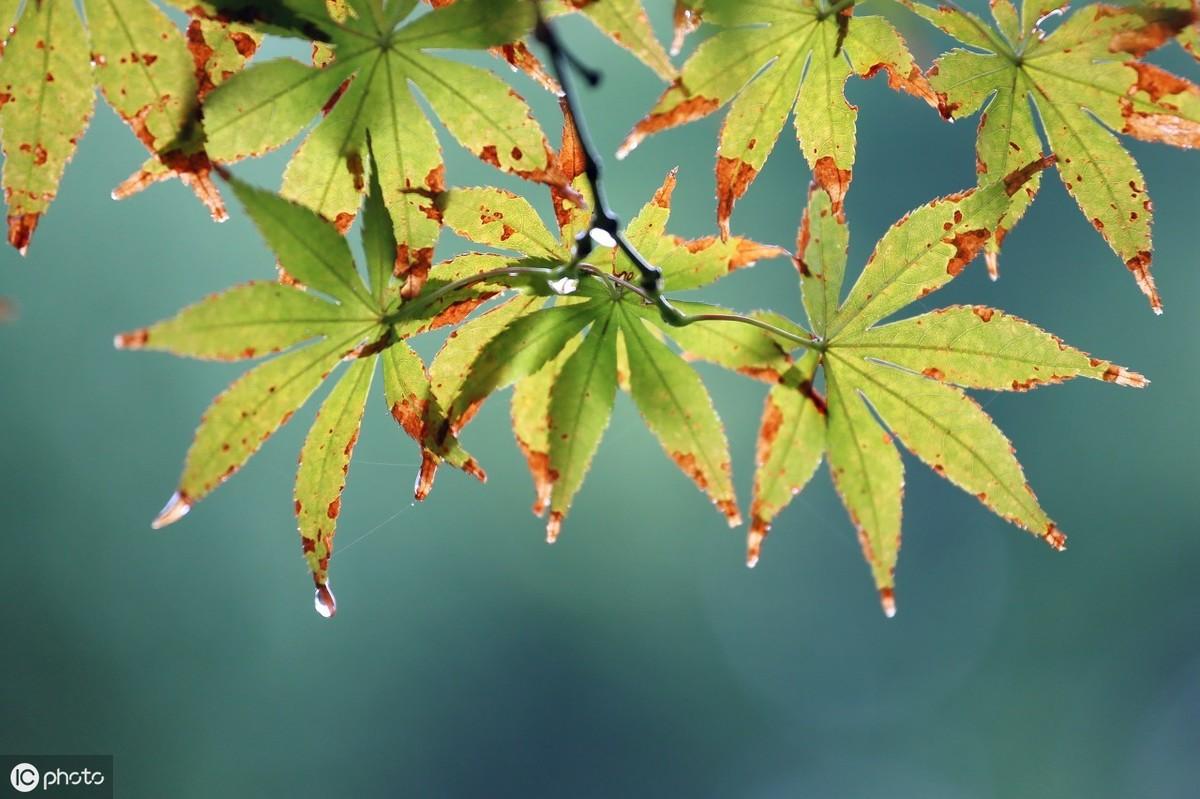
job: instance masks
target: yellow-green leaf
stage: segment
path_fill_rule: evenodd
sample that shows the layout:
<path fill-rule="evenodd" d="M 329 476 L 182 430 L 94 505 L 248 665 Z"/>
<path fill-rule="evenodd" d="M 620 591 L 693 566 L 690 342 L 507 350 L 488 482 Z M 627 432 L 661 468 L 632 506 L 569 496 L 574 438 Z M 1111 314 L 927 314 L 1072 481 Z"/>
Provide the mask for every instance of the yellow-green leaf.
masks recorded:
<path fill-rule="evenodd" d="M 294 490 L 295 508 L 304 556 L 316 585 L 320 588 L 328 584 L 329 561 L 333 553 L 334 539 L 351 458 L 358 439 L 366 402 L 376 367 L 374 357 L 356 360 L 340 378 L 321 407 L 302 447 Z"/>
<path fill-rule="evenodd" d="M 631 394 L 649 428 L 681 471 L 709 496 L 732 527 L 741 524 L 741 518 L 731 478 L 731 465 L 724 430 L 701 379 L 689 365 L 654 336 L 639 317 L 622 311 L 621 322 L 629 358 Z"/>
<path fill-rule="evenodd" d="M 43 0 L 26 4 L 0 59 L 0 140 L 4 153 L 3 183 L 7 199 L 8 242 L 24 254 L 40 219 L 55 197 L 63 172 L 90 120 L 95 102 L 86 34 L 72 0 Z"/>

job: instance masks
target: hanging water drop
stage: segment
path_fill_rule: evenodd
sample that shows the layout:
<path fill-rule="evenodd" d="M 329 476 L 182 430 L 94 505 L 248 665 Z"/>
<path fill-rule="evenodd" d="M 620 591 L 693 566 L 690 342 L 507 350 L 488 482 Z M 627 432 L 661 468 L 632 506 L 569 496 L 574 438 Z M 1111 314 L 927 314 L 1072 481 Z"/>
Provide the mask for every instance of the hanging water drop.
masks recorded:
<path fill-rule="evenodd" d="M 192 503 L 186 494 L 181 491 L 177 491 L 171 497 L 163 508 L 152 522 L 151 527 L 156 530 L 167 526 L 176 522 L 185 516 L 191 509 Z"/>
<path fill-rule="evenodd" d="M 315 591 L 314 604 L 316 612 L 324 618 L 331 618 L 335 616 L 337 611 L 336 600 L 327 582 L 318 586 Z"/>

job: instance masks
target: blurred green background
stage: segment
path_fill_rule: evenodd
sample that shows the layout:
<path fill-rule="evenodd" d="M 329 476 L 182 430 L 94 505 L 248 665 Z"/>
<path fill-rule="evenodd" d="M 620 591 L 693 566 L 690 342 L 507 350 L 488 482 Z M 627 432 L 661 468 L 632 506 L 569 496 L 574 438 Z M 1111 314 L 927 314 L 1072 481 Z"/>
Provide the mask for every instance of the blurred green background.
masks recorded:
<path fill-rule="evenodd" d="M 115 204 L 108 192 L 142 162 L 142 148 L 109 111 L 100 110 L 26 259 L 0 252 L 0 292 L 18 305 L 18 320 L 0 327 L 0 498 L 3 545 L 0 751 L 115 753 L 118 796 L 592 796 L 1189 797 L 1200 783 L 1200 620 L 1197 450 L 1200 161 L 1195 154 L 1127 141 L 1143 167 L 1157 208 L 1155 273 L 1168 311 L 1156 319 L 1125 270 L 1050 176 L 1029 217 L 1009 236 L 996 285 L 978 263 L 923 307 L 967 301 L 994 304 L 1046 327 L 1075 345 L 1147 373 L 1154 385 L 1142 392 L 1089 381 L 981 400 L 1011 437 L 1045 507 L 1072 537 L 1062 556 L 1000 520 L 908 456 L 905 533 L 898 579 L 899 617 L 884 620 L 851 527 L 824 470 L 779 520 L 757 571 L 742 566 L 743 540 L 669 463 L 625 396 L 559 544 L 546 547 L 526 471 L 507 427 L 507 398 L 490 401 L 466 438 L 491 475 L 487 487 L 447 470 L 426 504 L 409 503 L 418 455 L 374 394 L 344 504 L 332 576 L 341 610 L 332 622 L 317 617 L 290 507 L 296 455 L 315 401 L 234 479 L 177 526 L 154 534 L 148 522 L 171 492 L 199 413 L 240 368 L 113 351 L 112 334 L 162 318 L 208 292 L 273 273 L 273 261 L 242 212 L 218 228 L 177 182 Z M 850 99 L 861 106 L 856 180 L 848 201 L 853 272 L 885 229 L 911 207 L 973 183 L 973 120 L 952 127 L 915 99 L 890 93 L 882 79 L 851 82 Z M 648 141 L 625 162 L 608 161 L 612 199 L 628 219 L 673 165 L 682 166 L 672 230 L 692 237 L 713 231 L 713 157 L 720 115 Z M 608 81 L 585 99 L 597 139 L 608 153 L 662 89 L 654 76 L 579 20 L 565 22 L 567 36 Z M 740 233 L 791 247 L 809 176 L 789 132 L 734 217 Z M 704 369 L 733 444 L 740 496 L 748 500 L 763 386 Z M 796 273 L 783 259 L 732 276 L 711 295 L 743 311 L 765 306 L 800 315 Z M 499 185 L 544 194 L 497 175 L 444 137 L 451 183 Z M 925 66 L 949 42 L 906 18 L 900 22 Z M 285 153 L 237 167 L 240 175 L 276 187 Z M 552 98 L 516 78 L 555 138 L 558 124 Z M 1170 48 L 1157 61 L 1194 78 L 1198 65 Z M 669 25 L 667 2 L 651 0 L 662 33 Z M 305 50 L 273 44 L 262 57 Z"/>

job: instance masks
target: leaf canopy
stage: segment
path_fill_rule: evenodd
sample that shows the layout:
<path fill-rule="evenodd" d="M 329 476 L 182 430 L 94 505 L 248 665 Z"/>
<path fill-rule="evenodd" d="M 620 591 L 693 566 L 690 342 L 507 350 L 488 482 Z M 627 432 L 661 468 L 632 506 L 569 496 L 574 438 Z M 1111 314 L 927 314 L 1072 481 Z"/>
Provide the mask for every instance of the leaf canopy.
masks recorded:
<path fill-rule="evenodd" d="M 196 19 L 187 40 L 165 12 L 149 0 L 83 0 L 82 9 L 88 21 L 86 28 L 73 0 L 39 0 L 25 3 L 18 19 L 15 3 L 6 4 L 3 30 L 10 31 L 0 61 L 0 141 L 5 157 L 3 184 L 7 197 L 8 242 L 24 254 L 41 218 L 55 198 L 63 173 L 92 117 L 95 87 L 151 153 L 151 160 L 113 193 L 120 199 L 166 177 L 178 177 L 199 196 L 216 220 L 223 220 L 227 214 L 211 177 L 212 168 L 197 124 L 201 96 L 226 73 L 238 70 L 255 51 L 260 36 L 221 21 Z"/>
<path fill-rule="evenodd" d="M 350 363 L 324 402 L 302 449 L 294 501 L 305 555 L 319 590 L 318 607 L 333 612 L 327 574 L 346 476 L 377 362 L 382 361 L 385 401 L 394 420 L 421 447 L 423 464 L 415 493 L 418 500 L 427 496 L 437 465 L 445 461 L 484 481 L 484 473 L 445 428 L 446 416 L 435 397 L 425 366 L 405 340 L 456 322 L 501 289 L 482 283 L 406 301 L 390 269 L 395 245 L 379 185 L 372 181 L 362 234 L 367 277 L 357 269 L 348 244 L 332 225 L 309 208 L 231 178 L 231 186 L 294 283 L 258 282 L 236 287 L 212 296 L 155 325 L 117 336 L 118 348 L 155 350 L 198 359 L 238 361 L 267 358 L 235 381 L 203 414 L 175 493 L 153 526 L 171 525 L 236 472 L 305 404 L 344 360 Z M 430 272 L 430 284 L 439 288 L 494 266 L 495 258 L 473 258 L 440 264 Z"/>
<path fill-rule="evenodd" d="M 448 408 L 458 430 L 491 392 L 515 383 L 513 402 L 514 430 L 535 482 L 535 514 L 550 510 L 546 537 L 555 541 L 607 425 L 618 385 L 629 391 L 649 427 L 677 466 L 712 499 L 731 524 L 740 523 L 724 431 L 702 382 L 688 362 L 662 341 L 664 332 L 691 358 L 706 360 L 769 382 L 791 367 L 786 348 L 767 332 L 742 325 L 667 326 L 639 295 L 619 283 L 589 277 L 550 308 L 521 296 L 465 325 L 445 345 L 430 370 L 436 376 L 466 369 L 465 378 L 434 381 L 441 400 Z M 469 240 L 513 253 L 511 265 L 568 262 L 577 231 L 587 228 L 590 212 L 567 194 L 555 190 L 557 236 L 549 231 L 528 201 L 497 189 L 451 189 L 441 202 L 446 225 Z M 662 269 L 667 291 L 701 288 L 753 262 L 786 254 L 782 250 L 738 237 L 684 240 L 666 233 L 676 179 L 673 171 L 626 229 L 633 246 Z M 586 263 L 596 274 L 625 279 L 635 271 L 624 254 L 611 248 L 599 248 Z M 578 195 L 588 195 L 580 161 L 571 155 L 578 145 L 568 125 L 562 157 Z M 695 303 L 678 303 L 688 313 L 719 312 L 723 309 Z"/>
<path fill-rule="evenodd" d="M 891 87 L 935 103 L 935 97 L 899 33 L 883 17 L 828 13 L 817 0 L 777 3 L 760 0 L 704 0 L 703 19 L 728 28 L 702 43 L 682 68 L 680 76 L 627 138 L 618 155 L 628 155 L 646 136 L 705 117 L 728 105 L 729 109 L 720 133 L 716 169 L 719 226 L 724 237 L 729 236 L 731 211 L 764 166 L 789 116 L 794 112 L 796 135 L 815 180 L 827 191 L 838 210 L 851 181 L 855 157 L 857 109 L 846 100 L 843 87 L 852 74 L 866 79 L 884 71 Z"/>
<path fill-rule="evenodd" d="M 1141 6 L 1088 5 L 1074 12 L 1048 35 L 1039 28 L 1039 20 L 1053 9 L 1048 3 L 1025 0 L 1019 14 L 1008 0 L 991 4 L 995 26 L 964 10 L 945 6 L 938 8 L 904 0 L 912 10 L 971 49 L 955 49 L 940 57 L 928 73 L 943 115 L 952 120 L 968 117 L 983 109 L 978 133 L 976 167 L 981 184 L 994 180 L 1044 152 L 1035 120 L 1040 121 L 1049 151 L 1057 154 L 1060 179 L 1087 219 L 1124 262 L 1157 314 L 1163 307 L 1150 270 L 1152 207 L 1143 174 L 1115 134 L 1186 148 L 1200 147 L 1200 87 L 1139 59 L 1188 27 L 1192 12 Z M 1021 217 L 1039 189 L 1037 177 L 1017 196 L 989 246 L 989 263 L 994 277 L 997 253 L 1004 236 Z"/>
<path fill-rule="evenodd" d="M 285 169 L 282 195 L 312 209 L 345 232 L 357 215 L 370 179 L 377 178 L 398 244 L 394 270 L 408 279 L 407 295 L 415 296 L 429 273 L 441 220 L 433 199 L 445 189 L 443 157 L 434 128 L 417 102 L 417 89 L 453 137 L 484 162 L 531 180 L 561 184 L 562 177 L 546 141 L 527 104 L 491 71 L 438 56 L 433 51 L 488 49 L 520 40 L 533 27 L 534 7 L 524 0 L 463 0 L 417 15 L 415 2 L 392 3 L 385 8 L 365 0 L 354 0 L 336 17 L 287 4 L 267 13 L 268 21 L 299 32 L 312 24 L 328 44 L 318 64 L 309 66 L 285 57 L 257 64 L 218 86 L 207 98 L 204 117 L 209 151 L 214 159 L 227 163 L 275 150 L 297 137 L 316 117 L 320 117 Z M 370 137 L 378 173 L 369 176 L 365 155 Z M 291 19 L 297 14 L 304 22 L 298 29 Z"/>

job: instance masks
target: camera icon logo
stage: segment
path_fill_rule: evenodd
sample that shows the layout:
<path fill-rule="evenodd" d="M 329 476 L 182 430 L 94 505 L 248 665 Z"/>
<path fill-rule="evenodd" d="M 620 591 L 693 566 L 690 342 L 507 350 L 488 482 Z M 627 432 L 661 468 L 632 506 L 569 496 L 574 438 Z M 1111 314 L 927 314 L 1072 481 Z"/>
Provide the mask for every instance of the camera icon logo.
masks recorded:
<path fill-rule="evenodd" d="M 19 763 L 12 770 L 10 774 L 10 783 L 15 790 L 21 793 L 28 793 L 34 790 L 38 787 L 40 780 L 40 774 L 37 768 L 31 764 L 27 763 Z"/>

